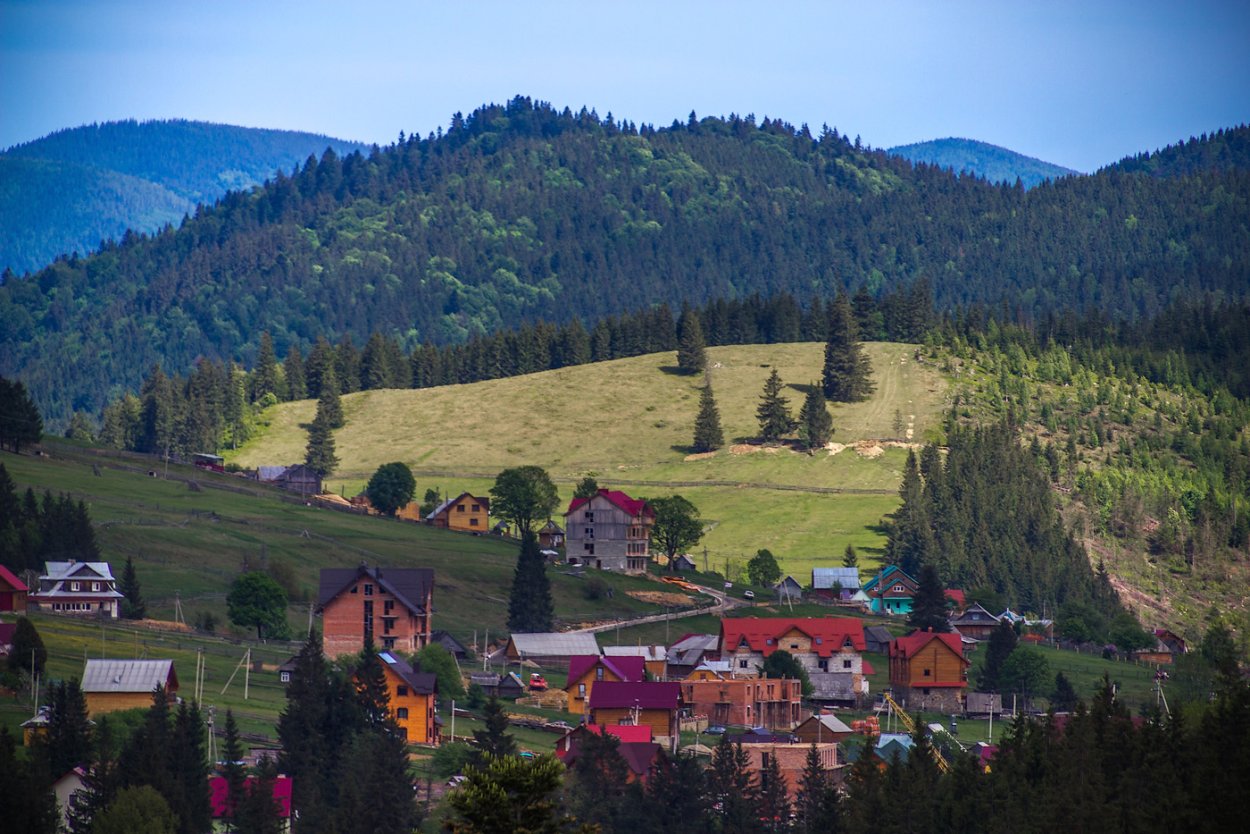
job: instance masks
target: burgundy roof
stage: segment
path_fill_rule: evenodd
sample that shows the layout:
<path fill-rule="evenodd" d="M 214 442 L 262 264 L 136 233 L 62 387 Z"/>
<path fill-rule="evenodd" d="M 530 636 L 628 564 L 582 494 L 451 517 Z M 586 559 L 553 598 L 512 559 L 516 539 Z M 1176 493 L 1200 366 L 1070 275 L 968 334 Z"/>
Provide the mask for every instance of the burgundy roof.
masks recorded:
<path fill-rule="evenodd" d="M 4 646 L 12 644 L 14 634 L 16 630 L 16 623 L 0 623 L 0 646 Z"/>
<path fill-rule="evenodd" d="M 678 708 L 680 700 L 680 684 L 676 682 L 622 682 L 600 681 L 591 690 L 590 709 L 609 708 L 632 708 L 673 710 Z"/>
<path fill-rule="evenodd" d="M 640 499 L 635 499 L 623 492 L 604 489 L 599 489 L 596 497 L 601 496 L 631 516 L 638 516 L 644 514 L 655 515 L 646 502 Z M 569 507 L 565 514 L 567 516 L 591 500 L 591 498 L 574 498 L 570 503 Z"/>
<path fill-rule="evenodd" d="M 841 650 L 848 637 L 856 651 L 863 652 L 866 648 L 862 620 L 847 617 L 801 618 L 751 618 L 727 618 L 722 620 L 720 649 L 723 655 L 734 652 L 744 639 L 751 650 L 762 653 L 766 657 L 779 648 L 777 639 L 795 628 L 812 639 L 812 646 L 818 657 L 827 658 Z"/>
<path fill-rule="evenodd" d="M 225 777 L 215 775 L 209 777 L 210 797 L 213 818 L 220 818 L 225 815 L 227 802 L 229 795 L 229 785 Z M 279 807 L 279 816 L 283 819 L 288 819 L 291 815 L 291 804 L 293 780 L 281 774 L 273 783 L 273 797 Z M 245 778 L 245 783 L 249 789 L 259 781 L 256 777 L 249 776 Z"/>
<path fill-rule="evenodd" d="M 28 587 L 14 574 L 6 566 L 0 565 L 0 580 L 2 580 L 10 586 L 16 591 L 23 592 L 29 592 Z"/>
<path fill-rule="evenodd" d="M 569 669 L 567 680 L 570 686 L 596 665 L 601 663 L 606 669 L 612 671 L 621 681 L 634 682 L 643 681 L 645 676 L 645 659 L 640 656 L 618 656 L 576 655 L 569 658 Z"/>

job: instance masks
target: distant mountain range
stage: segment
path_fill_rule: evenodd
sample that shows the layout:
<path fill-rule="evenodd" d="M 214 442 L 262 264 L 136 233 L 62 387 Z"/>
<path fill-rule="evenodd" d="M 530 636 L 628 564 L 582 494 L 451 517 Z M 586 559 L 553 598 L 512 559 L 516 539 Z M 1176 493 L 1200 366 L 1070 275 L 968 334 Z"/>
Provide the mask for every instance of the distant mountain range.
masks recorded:
<path fill-rule="evenodd" d="M 120 239 L 127 229 L 148 234 L 195 212 L 197 204 L 210 204 L 230 190 L 246 189 L 263 182 L 281 168 L 287 172 L 331 146 L 340 156 L 367 146 L 311 133 L 247 128 L 184 120 L 139 122 L 131 120 L 65 129 L 0 153 L 0 266 L 21 273 L 42 268 L 58 256 L 76 251 L 84 255 L 98 248 L 102 240 Z"/>
<path fill-rule="evenodd" d="M 1074 170 L 1023 155 L 1005 148 L 976 140 L 957 138 L 941 139 L 889 148 L 888 154 L 902 157 L 916 163 L 926 163 L 959 173 L 968 172 L 991 182 L 1013 184 L 1018 178 L 1025 188 L 1031 188 L 1045 181 L 1079 173 Z"/>

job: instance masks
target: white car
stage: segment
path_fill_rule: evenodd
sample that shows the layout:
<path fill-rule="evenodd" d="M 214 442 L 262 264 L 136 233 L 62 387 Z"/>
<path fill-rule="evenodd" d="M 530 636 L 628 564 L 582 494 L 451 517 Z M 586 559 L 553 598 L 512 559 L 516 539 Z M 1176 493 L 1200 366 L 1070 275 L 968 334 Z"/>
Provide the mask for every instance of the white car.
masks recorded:
<path fill-rule="evenodd" d="M 755 596 L 753 590 L 747 590 L 743 592 L 743 599 L 754 600 Z"/>

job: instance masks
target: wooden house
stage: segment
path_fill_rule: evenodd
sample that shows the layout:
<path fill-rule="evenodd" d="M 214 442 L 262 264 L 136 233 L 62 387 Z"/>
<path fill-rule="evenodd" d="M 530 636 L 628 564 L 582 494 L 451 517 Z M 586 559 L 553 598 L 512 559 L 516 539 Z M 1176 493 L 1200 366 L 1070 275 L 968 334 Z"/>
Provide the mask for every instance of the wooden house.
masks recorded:
<path fill-rule="evenodd" d="M 598 569 L 635 573 L 645 572 L 650 558 L 650 531 L 655 519 L 654 510 L 644 501 L 632 498 L 623 492 L 601 489 L 591 498 L 573 498 L 565 514 L 566 552 L 568 558 Z"/>
<path fill-rule="evenodd" d="M 643 658 L 638 656 L 608 657 L 597 655 L 571 656 L 569 663 L 567 681 L 564 689 L 568 696 L 568 710 L 572 713 L 584 715 L 588 713 L 592 693 L 595 686 L 603 681 L 616 682 L 641 682 L 644 678 L 645 669 Z"/>
<path fill-rule="evenodd" d="M 90 659 L 86 662 L 81 687 L 89 714 L 93 716 L 116 711 L 137 708 L 146 708 L 152 705 L 154 690 L 163 686 L 167 699 L 171 704 L 176 702 L 179 685 L 173 660 L 144 660 Z"/>
<path fill-rule="evenodd" d="M 434 571 L 422 568 L 392 568 L 370 567 L 363 564 L 355 568 L 329 568 L 321 570 L 318 611 L 322 615 L 324 651 L 327 657 L 360 653 L 368 637 L 382 648 L 413 654 L 429 643 Z"/>
<path fill-rule="evenodd" d="M 25 613 L 27 609 L 27 600 L 29 589 L 20 579 L 5 566 L 0 565 L 0 612 L 8 612 Z"/>
<path fill-rule="evenodd" d="M 706 661 L 717 659 L 719 655 L 720 636 L 712 634 L 686 634 L 667 648 L 667 677 L 679 680 L 687 677 Z"/>
<path fill-rule="evenodd" d="M 570 633 L 553 632 L 549 633 L 518 633 L 510 635 L 505 651 L 508 662 L 519 663 L 529 661 L 541 667 L 567 669 L 571 658 L 580 655 L 598 655 L 600 652 L 595 635 L 587 633 Z"/>
<path fill-rule="evenodd" d="M 967 692 L 965 706 L 965 716 L 972 718 L 987 718 L 992 715 L 996 717 L 1003 712 L 1001 695 L 996 693 Z"/>
<path fill-rule="evenodd" d="M 798 602 L 802 600 L 803 596 L 803 589 L 801 584 L 791 576 L 787 575 L 773 587 L 777 594 L 777 600 L 784 602 Z"/>
<path fill-rule="evenodd" d="M 872 612 L 896 615 L 905 615 L 910 613 L 914 596 L 918 586 L 915 580 L 895 565 L 890 565 L 873 574 L 865 583 L 862 589 L 869 599 L 869 605 Z"/>
<path fill-rule="evenodd" d="M 469 655 L 469 650 L 467 647 L 445 630 L 436 630 L 431 632 L 431 643 L 436 643 L 443 646 L 457 661 L 464 661 L 468 659 Z"/>
<path fill-rule="evenodd" d="M 963 636 L 979 641 L 988 640 L 999 623 L 999 619 L 978 603 L 974 603 L 964 610 L 962 614 L 950 620 L 950 624 Z"/>
<path fill-rule="evenodd" d="M 437 678 L 434 673 L 422 673 L 392 652 L 382 651 L 376 656 L 383 664 L 391 712 L 396 723 L 404 731 L 406 740 L 410 743 L 438 745 L 440 741 L 440 729 L 436 711 Z"/>
<path fill-rule="evenodd" d="M 627 765 L 626 783 L 637 782 L 645 783 L 650 771 L 661 748 L 659 744 L 653 741 L 649 726 L 583 724 L 572 729 L 556 742 L 555 755 L 569 767 L 573 766 L 580 754 L 580 746 L 590 734 L 608 735 L 618 739 L 617 751 Z"/>
<path fill-rule="evenodd" d="M 516 698 L 524 695 L 526 688 L 524 684 L 516 673 L 509 673 L 502 675 L 489 672 L 472 672 L 470 676 L 470 686 L 477 684 L 486 696 L 493 696 L 499 698 Z"/>
<path fill-rule="evenodd" d="M 463 532 L 480 533 L 488 532 L 489 526 L 489 498 L 472 496 L 469 492 L 464 492 L 454 498 L 450 498 L 443 502 L 425 517 L 425 521 L 435 527 Z"/>
<path fill-rule="evenodd" d="M 634 646 L 604 646 L 601 651 L 607 657 L 640 657 L 644 661 L 646 673 L 654 680 L 664 680 L 667 676 L 667 649 L 661 645 L 638 645 Z"/>
<path fill-rule="evenodd" d="M 866 649 L 869 653 L 880 654 L 888 654 L 889 643 L 895 638 L 884 626 L 866 626 L 864 630 L 866 645 Z"/>
<path fill-rule="evenodd" d="M 860 587 L 859 569 L 855 567 L 823 567 L 812 569 L 812 591 L 818 597 L 826 599 L 841 601 L 847 601 Z"/>
<path fill-rule="evenodd" d="M 295 464 L 284 466 L 259 466 L 256 471 L 256 479 L 263 483 L 268 483 L 288 491 L 307 496 L 316 495 L 322 493 L 322 481 L 316 471 L 303 464 Z"/>
<path fill-rule="evenodd" d="M 959 713 L 963 711 L 964 695 L 967 688 L 967 672 L 970 662 L 964 657 L 960 635 L 953 633 L 939 633 L 924 630 L 891 641 L 889 654 L 890 668 L 890 684 L 894 697 L 911 709 Z"/>
<path fill-rule="evenodd" d="M 280 683 L 285 684 L 290 683 L 298 667 L 298 655 L 294 655 L 286 660 L 283 664 L 279 665 L 277 669 Z"/>
<path fill-rule="evenodd" d="M 593 688 L 590 701 L 590 723 L 605 725 L 620 724 L 649 725 L 656 740 L 675 752 L 679 734 L 679 713 L 681 705 L 680 685 L 675 682 L 618 682 L 602 681 Z"/>
<path fill-rule="evenodd" d="M 834 715 L 826 714 L 819 714 L 810 716 L 795 727 L 791 731 L 803 744 L 818 743 L 842 742 L 853 734 L 852 729 Z"/>
<path fill-rule="evenodd" d="M 107 562 L 80 562 L 72 560 L 46 562 L 44 574 L 39 577 L 39 590 L 27 596 L 29 604 L 36 609 L 53 613 L 93 617 L 98 616 L 115 619 L 119 616 L 123 594 L 116 590 L 116 581 Z"/>
<path fill-rule="evenodd" d="M 799 723 L 802 699 L 802 682 L 798 680 L 780 679 L 721 679 L 687 680 L 680 682 L 683 706 L 696 716 L 706 716 L 709 724 L 756 726 L 788 729 Z"/>
<path fill-rule="evenodd" d="M 565 531 L 557 524 L 553 520 L 549 519 L 538 531 L 538 540 L 540 548 L 545 549 L 555 550 L 563 546 L 565 542 Z"/>

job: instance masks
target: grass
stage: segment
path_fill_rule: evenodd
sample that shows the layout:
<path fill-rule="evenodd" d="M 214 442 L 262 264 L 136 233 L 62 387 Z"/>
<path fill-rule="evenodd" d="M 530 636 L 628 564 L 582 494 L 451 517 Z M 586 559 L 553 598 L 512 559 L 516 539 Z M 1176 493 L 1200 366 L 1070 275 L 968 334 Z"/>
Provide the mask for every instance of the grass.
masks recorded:
<path fill-rule="evenodd" d="M 745 446 L 687 459 L 702 378 L 673 374 L 673 354 L 655 354 L 507 379 L 430 389 L 371 391 L 344 396 L 347 425 L 334 435 L 342 467 L 328 483 L 332 490 L 355 495 L 379 465 L 398 459 L 410 464 L 417 476 L 419 493 L 434 486 L 446 494 L 487 491 L 499 469 L 533 462 L 549 470 L 567 500 L 577 479 L 592 472 L 603 486 L 617 486 L 639 496 L 680 493 L 698 505 L 709 527 L 703 544 L 720 570 L 728 559 L 731 574 L 761 547 L 772 549 L 786 571 L 799 577 L 841 555 L 848 543 L 871 553 L 885 544 L 877 522 L 899 504 L 896 493 L 906 452 L 894 447 L 873 458 L 849 451 L 811 456 L 783 448 L 768 450 Z M 914 346 L 876 342 L 866 345 L 878 391 L 865 403 L 832 405 L 836 444 L 895 437 L 895 413 L 903 419 L 903 435 L 919 440 L 935 431 L 946 404 L 946 382 L 933 367 L 913 361 Z M 755 409 L 766 377 L 775 367 L 787 384 L 792 409 L 797 412 L 807 383 L 819 379 L 824 346 L 811 343 L 717 347 L 707 353 L 727 443 L 740 444 L 756 432 Z M 244 467 L 301 460 L 314 401 L 276 405 L 264 414 L 266 430 L 227 459 Z"/>

